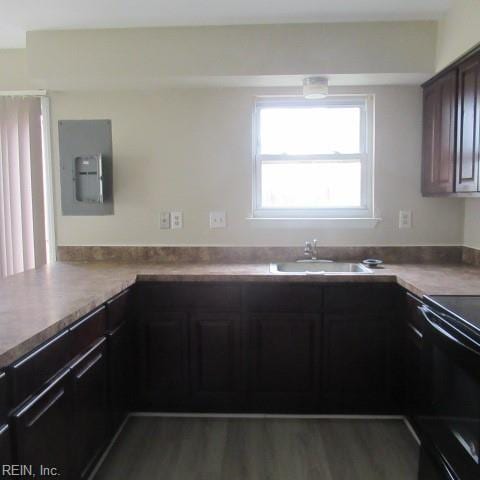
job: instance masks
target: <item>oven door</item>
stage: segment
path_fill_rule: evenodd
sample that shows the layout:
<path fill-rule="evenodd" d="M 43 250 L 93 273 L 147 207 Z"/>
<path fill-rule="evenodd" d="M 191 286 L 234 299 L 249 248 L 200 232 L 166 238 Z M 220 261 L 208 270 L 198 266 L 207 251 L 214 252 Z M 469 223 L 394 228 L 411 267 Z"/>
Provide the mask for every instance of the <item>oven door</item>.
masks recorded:
<path fill-rule="evenodd" d="M 425 411 L 417 419 L 422 430 L 426 433 L 445 463 L 456 477 L 461 480 L 480 480 L 480 344 L 468 336 L 455 325 L 457 321 L 424 306 L 419 307 L 425 320 L 423 363 L 423 372 L 426 389 L 426 398 Z"/>

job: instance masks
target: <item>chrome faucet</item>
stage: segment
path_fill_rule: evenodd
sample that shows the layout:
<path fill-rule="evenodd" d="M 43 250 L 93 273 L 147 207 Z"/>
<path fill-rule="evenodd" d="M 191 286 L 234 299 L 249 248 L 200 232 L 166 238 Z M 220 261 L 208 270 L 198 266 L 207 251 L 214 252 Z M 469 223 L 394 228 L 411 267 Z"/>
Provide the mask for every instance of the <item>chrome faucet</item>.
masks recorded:
<path fill-rule="evenodd" d="M 317 239 L 314 239 L 313 242 L 307 241 L 305 243 L 304 251 L 304 255 L 310 259 L 311 260 L 317 260 Z"/>

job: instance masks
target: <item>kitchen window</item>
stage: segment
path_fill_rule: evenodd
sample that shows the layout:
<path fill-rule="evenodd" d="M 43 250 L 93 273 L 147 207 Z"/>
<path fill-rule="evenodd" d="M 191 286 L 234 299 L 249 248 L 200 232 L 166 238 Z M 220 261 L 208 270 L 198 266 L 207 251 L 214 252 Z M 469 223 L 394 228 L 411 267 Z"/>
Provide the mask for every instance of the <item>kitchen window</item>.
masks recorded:
<path fill-rule="evenodd" d="M 324 99 L 314 100 L 299 98 L 258 98 L 255 105 L 253 216 L 259 218 L 373 218 L 373 96 L 330 96 Z"/>

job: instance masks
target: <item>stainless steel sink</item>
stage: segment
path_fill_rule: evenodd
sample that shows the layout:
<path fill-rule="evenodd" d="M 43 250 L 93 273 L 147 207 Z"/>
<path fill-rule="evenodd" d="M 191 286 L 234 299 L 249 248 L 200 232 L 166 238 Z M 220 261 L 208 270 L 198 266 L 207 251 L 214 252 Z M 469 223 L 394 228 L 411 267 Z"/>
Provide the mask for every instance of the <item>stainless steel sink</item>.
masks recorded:
<path fill-rule="evenodd" d="M 272 263 L 269 270 L 273 273 L 299 273 L 310 274 L 333 275 L 364 274 L 371 274 L 374 272 L 362 264 L 358 263 L 334 262 L 326 260 L 301 260 L 303 261 L 279 263 Z"/>

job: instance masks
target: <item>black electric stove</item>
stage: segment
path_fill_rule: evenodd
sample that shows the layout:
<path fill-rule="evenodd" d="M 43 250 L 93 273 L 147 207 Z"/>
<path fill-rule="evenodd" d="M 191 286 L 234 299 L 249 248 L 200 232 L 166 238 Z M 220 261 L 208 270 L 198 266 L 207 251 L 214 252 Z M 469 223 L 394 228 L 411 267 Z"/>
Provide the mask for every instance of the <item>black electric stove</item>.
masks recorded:
<path fill-rule="evenodd" d="M 459 328 L 465 331 L 467 335 L 473 335 L 477 340 L 480 339 L 480 296 L 475 295 L 471 296 L 463 295 L 433 295 L 424 297 L 424 302 L 438 312 L 448 316 L 450 321 L 454 323 Z"/>
<path fill-rule="evenodd" d="M 418 416 L 417 421 L 439 453 L 448 475 L 443 478 L 463 480 L 480 480 L 480 296 L 434 296 L 424 297 L 424 304 L 420 308 L 424 320 L 422 368 L 426 395 L 424 409 Z"/>

